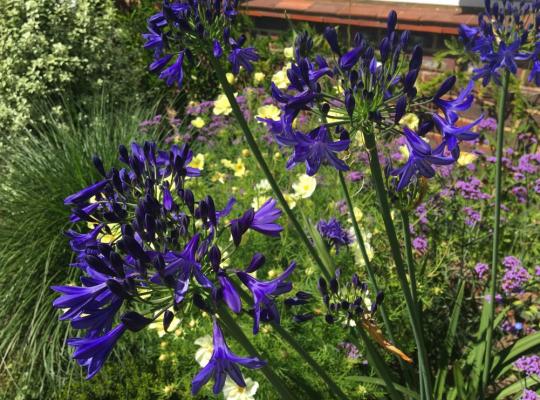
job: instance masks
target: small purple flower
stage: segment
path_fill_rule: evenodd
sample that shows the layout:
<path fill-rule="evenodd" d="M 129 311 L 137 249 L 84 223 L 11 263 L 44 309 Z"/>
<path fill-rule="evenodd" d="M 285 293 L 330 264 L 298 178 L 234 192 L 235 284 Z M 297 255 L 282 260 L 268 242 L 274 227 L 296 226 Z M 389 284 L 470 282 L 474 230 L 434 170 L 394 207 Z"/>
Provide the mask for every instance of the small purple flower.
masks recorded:
<path fill-rule="evenodd" d="M 253 295 L 254 303 L 254 308 L 253 312 L 254 318 L 253 333 L 257 334 L 259 330 L 260 320 L 265 322 L 274 321 L 279 324 L 280 320 L 279 312 L 274 302 L 274 297 L 289 292 L 292 288 L 291 282 L 284 282 L 291 274 L 296 266 L 296 262 L 292 262 L 284 272 L 275 279 L 265 282 L 258 280 L 246 272 L 242 271 L 237 272 L 239 279 L 246 285 Z"/>
<path fill-rule="evenodd" d="M 518 202 L 523 204 L 527 202 L 528 195 L 528 191 L 526 187 L 524 186 L 517 186 L 511 189 L 511 193 L 517 198 Z"/>
<path fill-rule="evenodd" d="M 512 256 L 504 257 L 502 264 L 507 268 L 502 278 L 502 284 L 501 286 L 504 292 L 508 295 L 521 292 L 523 289 L 523 285 L 529 281 L 531 277 L 527 270 L 523 268 L 521 262 L 516 258 Z"/>
<path fill-rule="evenodd" d="M 347 175 L 346 177 L 348 181 L 352 182 L 356 182 L 361 181 L 364 179 L 364 175 L 362 172 L 358 171 L 350 171 Z"/>
<path fill-rule="evenodd" d="M 212 355 L 207 365 L 201 369 L 192 382 L 192 394 L 196 395 L 205 384 L 213 377 L 214 379 L 213 393 L 217 395 L 222 391 L 227 375 L 240 387 L 246 387 L 245 381 L 237 364 L 252 369 L 262 368 L 267 363 L 255 357 L 242 357 L 238 356 L 231 351 L 226 343 L 221 330 L 215 318 L 213 324 L 213 350 Z"/>
<path fill-rule="evenodd" d="M 524 356 L 519 358 L 518 360 L 514 362 L 514 367 L 519 370 L 523 372 L 528 376 L 532 376 L 535 375 L 540 377 L 540 355 L 532 355 L 530 356 Z"/>
<path fill-rule="evenodd" d="M 464 206 L 463 211 L 466 215 L 465 222 L 465 224 L 471 227 L 475 226 L 475 225 L 481 221 L 481 217 L 480 213 L 475 210 L 471 207 L 465 207 Z"/>
<path fill-rule="evenodd" d="M 535 391 L 528 389 L 524 389 L 524 390 L 521 396 L 520 400 L 540 400 L 540 398 Z"/>
<path fill-rule="evenodd" d="M 347 342 L 342 342 L 338 344 L 339 348 L 343 349 L 347 357 L 354 360 L 360 358 L 360 353 L 358 349 L 353 343 Z"/>
<path fill-rule="evenodd" d="M 489 268 L 488 264 L 482 263 L 477 263 L 474 268 L 477 275 L 479 279 L 484 279 L 484 278 L 487 274 L 489 272 Z"/>
<path fill-rule="evenodd" d="M 427 239 L 423 236 L 419 236 L 414 239 L 413 238 L 412 245 L 413 249 L 422 255 L 426 253 L 428 248 L 428 243 Z"/>
<path fill-rule="evenodd" d="M 484 119 L 478 124 L 478 128 L 480 129 L 489 130 L 494 132 L 495 131 L 497 127 L 497 123 L 496 119 L 490 117 Z"/>
<path fill-rule="evenodd" d="M 344 230 L 339 221 L 334 218 L 332 218 L 327 221 L 321 219 L 317 224 L 317 229 L 321 236 L 329 241 L 331 246 L 332 246 L 338 251 L 341 246 L 346 246 L 352 243 L 352 239 L 348 231 Z"/>

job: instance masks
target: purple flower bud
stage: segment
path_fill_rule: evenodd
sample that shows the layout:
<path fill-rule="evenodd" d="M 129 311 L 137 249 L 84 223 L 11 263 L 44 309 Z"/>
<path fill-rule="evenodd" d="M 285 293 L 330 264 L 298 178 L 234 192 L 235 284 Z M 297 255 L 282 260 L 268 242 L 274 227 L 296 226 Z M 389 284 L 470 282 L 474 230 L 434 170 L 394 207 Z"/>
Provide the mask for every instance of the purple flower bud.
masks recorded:
<path fill-rule="evenodd" d="M 153 320 L 145 317 L 138 313 L 134 311 L 128 311 L 121 316 L 121 321 L 125 324 L 126 328 L 134 332 L 140 331 L 150 324 Z"/>
<path fill-rule="evenodd" d="M 214 40 L 213 43 L 213 54 L 215 58 L 220 58 L 223 54 L 223 50 L 221 45 L 218 40 Z"/>
<path fill-rule="evenodd" d="M 358 61 L 363 50 L 363 46 L 359 47 L 356 47 L 341 56 L 339 60 L 339 65 L 342 70 L 346 71 L 352 69 L 354 66 Z"/>
<path fill-rule="evenodd" d="M 333 27 L 327 26 L 325 29 L 323 34 L 331 49 L 333 53 L 334 53 L 339 56 L 341 56 L 341 51 L 339 46 L 337 33 L 335 29 Z"/>
<path fill-rule="evenodd" d="M 351 89 L 347 89 L 345 93 L 345 104 L 346 110 L 350 117 L 352 118 L 353 113 L 355 108 L 355 99 Z"/>
<path fill-rule="evenodd" d="M 245 270 L 247 273 L 251 273 L 259 269 L 265 262 L 265 256 L 261 253 L 255 253 L 253 256 L 251 261 L 249 265 Z"/>
<path fill-rule="evenodd" d="M 409 71 L 414 70 L 418 70 L 420 67 L 422 63 L 423 55 L 423 50 L 421 46 L 420 45 L 416 45 L 413 50 L 411 58 L 409 65 Z"/>
<path fill-rule="evenodd" d="M 407 105 L 407 100 L 406 96 L 401 96 L 397 101 L 395 110 L 394 123 L 397 125 L 402 118 L 405 113 Z"/>
<path fill-rule="evenodd" d="M 387 34 L 388 34 L 392 33 L 395 29 L 397 22 L 397 13 L 393 10 L 391 10 L 388 15 L 387 20 Z"/>
<path fill-rule="evenodd" d="M 164 313 L 163 320 L 163 328 L 166 333 L 168 329 L 169 328 L 172 321 L 174 317 L 174 313 L 172 311 L 168 310 L 167 309 Z"/>
<path fill-rule="evenodd" d="M 433 97 L 435 98 L 439 98 L 443 96 L 450 91 L 453 87 L 456 81 L 456 76 L 452 75 L 443 82 Z"/>

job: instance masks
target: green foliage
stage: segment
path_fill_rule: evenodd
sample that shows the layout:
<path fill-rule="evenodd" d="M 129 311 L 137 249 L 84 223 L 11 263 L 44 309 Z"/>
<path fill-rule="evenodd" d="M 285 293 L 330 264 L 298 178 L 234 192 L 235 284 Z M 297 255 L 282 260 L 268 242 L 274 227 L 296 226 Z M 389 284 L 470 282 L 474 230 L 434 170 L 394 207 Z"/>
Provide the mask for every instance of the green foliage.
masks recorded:
<path fill-rule="evenodd" d="M 118 108 L 105 97 L 96 99 L 91 114 L 80 114 L 74 107 L 64 106 L 68 111 L 65 118 L 58 119 L 51 113 L 45 114 L 45 122 L 36 127 L 36 135 L 13 138 L 8 152 L 4 153 L 3 178 L 0 187 L 0 303 L 0 352 L 5 363 L 0 373 L 1 389 L 8 393 L 16 388 L 27 396 L 39 398 L 43 390 L 58 390 L 69 381 L 72 364 L 66 362 L 68 357 L 65 342 L 69 324 L 58 324 L 56 311 L 51 308 L 51 302 L 57 296 L 48 287 L 77 281 L 77 269 L 68 267 L 72 255 L 63 232 L 68 228 L 69 209 L 62 204 L 66 195 L 77 191 L 98 177 L 91 173 L 91 156 L 98 153 L 107 165 L 115 165 L 118 144 L 144 139 L 144 135 L 138 131 L 138 123 L 150 114 L 133 105 Z"/>

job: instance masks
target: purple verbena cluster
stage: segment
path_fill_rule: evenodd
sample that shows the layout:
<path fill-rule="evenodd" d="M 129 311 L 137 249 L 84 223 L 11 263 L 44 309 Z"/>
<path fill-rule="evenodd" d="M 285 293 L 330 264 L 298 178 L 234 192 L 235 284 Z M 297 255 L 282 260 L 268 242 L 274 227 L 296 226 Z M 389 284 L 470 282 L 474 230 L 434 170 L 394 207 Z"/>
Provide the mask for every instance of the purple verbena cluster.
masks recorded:
<path fill-rule="evenodd" d="M 514 363 L 514 367 L 520 371 L 524 372 L 528 376 L 535 376 L 540 377 L 540 355 L 532 355 L 530 356 L 525 356 L 521 357 L 516 361 Z"/>
<path fill-rule="evenodd" d="M 523 267 L 520 260 L 513 256 L 508 256 L 503 259 L 502 263 L 505 267 L 505 272 L 502 278 L 502 282 L 501 286 L 504 292 L 508 295 L 515 293 L 520 293 L 523 289 L 523 285 L 529 281 L 531 277 L 527 270 Z"/>

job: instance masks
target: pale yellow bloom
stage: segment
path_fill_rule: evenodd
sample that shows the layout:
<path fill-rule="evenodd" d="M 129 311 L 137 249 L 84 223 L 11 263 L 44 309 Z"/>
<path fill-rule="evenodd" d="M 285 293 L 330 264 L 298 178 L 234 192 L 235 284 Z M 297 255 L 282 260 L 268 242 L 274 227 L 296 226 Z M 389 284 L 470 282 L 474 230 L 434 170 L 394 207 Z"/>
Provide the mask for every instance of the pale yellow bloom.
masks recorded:
<path fill-rule="evenodd" d="M 405 115 L 404 115 L 399 122 L 401 125 L 405 125 L 412 130 L 416 131 L 418 129 L 419 123 L 419 119 L 417 115 L 413 113 L 409 113 Z"/>
<path fill-rule="evenodd" d="M 242 155 L 245 159 L 246 158 L 250 156 L 250 151 L 247 149 L 243 149 L 242 151 Z"/>
<path fill-rule="evenodd" d="M 279 160 L 282 156 L 283 155 L 279 152 L 274 153 L 274 157 L 273 155 L 274 160 Z"/>
<path fill-rule="evenodd" d="M 280 119 L 281 110 L 273 104 L 268 104 L 270 105 L 265 105 L 258 108 L 256 117 L 261 118 L 267 119 L 271 119 L 275 121 L 279 121 Z M 258 121 L 261 123 L 263 122 Z"/>
<path fill-rule="evenodd" d="M 290 82 L 287 75 L 287 67 L 285 67 L 281 70 L 276 72 L 272 77 L 271 81 L 280 89 L 287 89 L 290 83 Z"/>
<path fill-rule="evenodd" d="M 272 279 L 276 277 L 277 276 L 279 272 L 278 271 L 274 269 L 270 269 L 267 274 L 268 278 L 268 279 Z"/>
<path fill-rule="evenodd" d="M 255 185 L 255 189 L 259 192 L 268 192 L 271 190 L 271 186 L 268 180 L 266 179 L 262 179 L 260 182 Z"/>
<path fill-rule="evenodd" d="M 216 115 L 228 115 L 232 112 L 232 108 L 228 99 L 225 94 L 220 94 L 214 102 L 213 114 Z"/>
<path fill-rule="evenodd" d="M 204 169 L 205 161 L 205 155 L 201 153 L 200 153 L 196 155 L 189 164 L 188 166 L 194 168 L 198 168 L 196 169 L 202 170 Z"/>
<path fill-rule="evenodd" d="M 399 147 L 399 151 L 402 157 L 403 161 L 407 161 L 410 155 L 408 147 L 406 145 L 402 145 Z"/>
<path fill-rule="evenodd" d="M 199 115 L 198 117 L 194 119 L 191 121 L 191 125 L 196 128 L 199 129 L 205 126 L 206 124 L 206 123 L 203 118 L 202 119 Z"/>
<path fill-rule="evenodd" d="M 165 354 L 160 354 L 159 358 L 158 359 L 163 362 L 164 361 L 167 359 L 167 355 Z"/>
<path fill-rule="evenodd" d="M 374 250 L 370 243 L 370 241 L 372 234 L 368 232 L 362 230 L 361 233 L 364 243 L 367 255 L 369 260 L 373 260 L 372 259 L 374 255 Z M 365 265 L 364 259 L 359 246 L 358 242 L 354 241 L 352 245 L 351 245 L 354 257 L 357 263 L 361 266 Z M 354 238 L 354 230 L 351 228 L 349 231 L 349 235 Z"/>
<path fill-rule="evenodd" d="M 299 175 L 298 182 L 293 183 L 292 187 L 295 193 L 298 198 L 307 198 L 311 197 L 317 186 L 317 182 L 315 178 L 306 174 Z"/>
<path fill-rule="evenodd" d="M 284 48 L 283 52 L 286 59 L 293 59 L 294 57 L 294 51 L 293 47 L 288 47 Z"/>
<path fill-rule="evenodd" d="M 233 84 L 235 83 L 236 79 L 233 73 L 228 72 L 227 74 L 226 72 L 226 78 L 228 83 L 232 85 Z"/>
<path fill-rule="evenodd" d="M 163 337 L 167 332 L 164 330 L 163 323 L 163 315 L 165 314 L 163 314 L 160 316 L 153 322 L 148 325 L 148 328 L 151 329 L 156 330 L 157 333 L 159 337 Z M 175 330 L 179 325 L 181 321 L 175 316 L 169 326 L 168 330 L 169 332 Z M 169 310 L 169 311 L 173 311 L 172 306 Z"/>
<path fill-rule="evenodd" d="M 238 158 L 236 162 L 236 163 L 231 162 L 231 161 L 226 159 L 222 159 L 221 162 L 225 167 L 234 171 L 234 176 L 239 177 L 243 177 L 246 173 L 246 168 L 241 158 Z"/>
<path fill-rule="evenodd" d="M 296 205 L 296 201 L 297 197 L 288 193 L 283 193 L 283 195 L 290 209 L 294 209 Z"/>
<path fill-rule="evenodd" d="M 226 180 L 227 175 L 223 173 L 219 172 L 215 172 L 211 179 L 212 182 L 219 182 L 222 184 L 224 184 Z"/>
<path fill-rule="evenodd" d="M 355 218 L 356 221 L 358 222 L 362 220 L 363 218 L 363 213 L 359 208 L 355 207 L 353 207 L 353 211 Z M 348 218 L 348 220 L 351 224 L 352 222 L 351 218 Z"/>
<path fill-rule="evenodd" d="M 255 84 L 259 84 L 263 82 L 266 76 L 264 73 L 260 72 L 255 72 L 254 75 L 254 82 Z"/>
<path fill-rule="evenodd" d="M 195 354 L 195 359 L 198 364 L 202 367 L 206 366 L 210 360 L 214 349 L 213 344 L 213 338 L 209 335 L 205 335 L 195 340 L 194 344 L 199 346 Z"/>
<path fill-rule="evenodd" d="M 255 395 L 257 391 L 259 386 L 258 382 L 254 381 L 250 378 L 245 379 L 246 386 L 244 387 L 239 386 L 231 379 L 227 376 L 223 389 L 224 400 L 255 400 Z"/>
<path fill-rule="evenodd" d="M 470 164 L 474 162 L 478 157 L 476 154 L 463 151 L 461 151 L 459 157 L 457 161 L 458 165 L 463 166 L 469 165 Z"/>
<path fill-rule="evenodd" d="M 173 393 L 175 389 L 174 385 L 167 385 L 163 388 L 163 392 L 165 395 L 169 395 Z"/>

